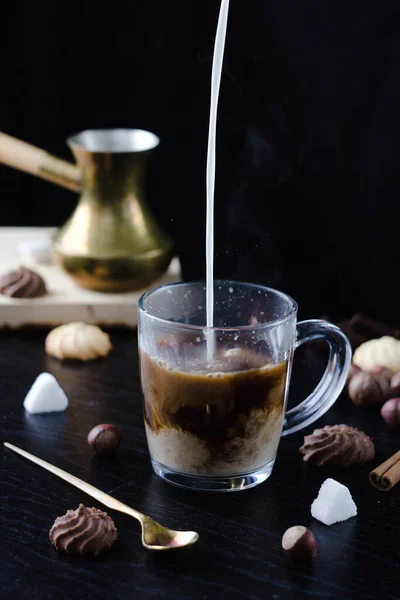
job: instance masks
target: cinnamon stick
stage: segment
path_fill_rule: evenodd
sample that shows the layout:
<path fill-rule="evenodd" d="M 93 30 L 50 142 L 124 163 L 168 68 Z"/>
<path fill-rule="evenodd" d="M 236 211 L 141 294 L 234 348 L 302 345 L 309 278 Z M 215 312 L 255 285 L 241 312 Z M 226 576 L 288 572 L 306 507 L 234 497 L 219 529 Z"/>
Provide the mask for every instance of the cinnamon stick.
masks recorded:
<path fill-rule="evenodd" d="M 390 491 L 400 480 L 400 450 L 391 457 L 375 469 L 369 473 L 369 480 L 374 487 L 381 491 Z"/>

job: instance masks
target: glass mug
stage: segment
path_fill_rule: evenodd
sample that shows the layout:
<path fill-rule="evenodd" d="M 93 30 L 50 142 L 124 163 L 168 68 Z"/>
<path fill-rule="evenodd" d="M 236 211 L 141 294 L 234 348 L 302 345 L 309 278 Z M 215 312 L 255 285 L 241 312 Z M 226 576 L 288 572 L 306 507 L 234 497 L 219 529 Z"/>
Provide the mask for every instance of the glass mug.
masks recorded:
<path fill-rule="evenodd" d="M 297 303 L 282 292 L 264 286 L 233 281 L 214 281 L 214 328 L 206 329 L 206 292 L 204 282 L 166 284 L 148 291 L 139 300 L 138 338 L 145 427 L 152 465 L 156 474 L 173 484 L 193 490 L 223 492 L 249 488 L 266 480 L 272 472 L 281 436 L 300 430 L 318 419 L 333 405 L 344 386 L 351 359 L 351 348 L 348 340 L 339 328 L 325 321 L 311 320 L 297 323 Z M 320 339 L 326 340 L 330 349 L 328 365 L 320 383 L 307 399 L 293 409 L 286 411 L 289 384 L 294 350 L 303 343 Z"/>

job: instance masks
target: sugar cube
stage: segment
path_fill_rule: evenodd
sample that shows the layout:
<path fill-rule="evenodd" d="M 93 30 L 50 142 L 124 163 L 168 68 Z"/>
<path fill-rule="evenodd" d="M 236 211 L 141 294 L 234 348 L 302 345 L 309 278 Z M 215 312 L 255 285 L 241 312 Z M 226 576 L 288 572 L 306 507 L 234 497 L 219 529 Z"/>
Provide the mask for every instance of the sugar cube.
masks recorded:
<path fill-rule="evenodd" d="M 33 264 L 50 263 L 52 259 L 52 243 L 51 239 L 44 238 L 42 239 L 38 239 L 26 240 L 19 243 L 18 247 L 18 251 L 21 259 L 24 264 Z"/>
<path fill-rule="evenodd" d="M 50 412 L 57 412 L 65 410 L 68 405 L 68 400 L 66 395 L 53 375 L 49 373 L 42 373 L 36 379 L 28 393 L 24 401 L 24 407 L 26 411 L 32 414 Z"/>
<path fill-rule="evenodd" d="M 331 478 L 325 480 L 320 489 L 317 497 L 313 502 L 311 506 L 311 513 L 314 518 L 327 525 L 346 520 L 357 514 L 357 508 L 347 487 Z"/>

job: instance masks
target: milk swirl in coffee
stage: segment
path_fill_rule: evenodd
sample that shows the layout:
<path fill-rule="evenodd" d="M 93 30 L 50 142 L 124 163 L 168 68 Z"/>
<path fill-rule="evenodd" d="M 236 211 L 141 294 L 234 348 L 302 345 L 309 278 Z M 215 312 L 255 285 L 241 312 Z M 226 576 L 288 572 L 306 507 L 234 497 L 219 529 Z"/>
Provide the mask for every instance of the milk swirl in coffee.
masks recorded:
<path fill-rule="evenodd" d="M 150 452 L 153 459 L 172 470 L 190 474 L 214 476 L 233 476 L 255 471 L 274 460 L 281 433 L 287 372 L 287 362 L 274 365 L 265 365 L 265 357 L 244 348 L 217 350 L 212 364 L 186 361 L 186 371 L 171 367 L 168 361 L 169 348 L 165 353 L 165 361 L 161 358 L 156 359 L 141 353 L 141 373 L 143 386 L 145 425 Z"/>

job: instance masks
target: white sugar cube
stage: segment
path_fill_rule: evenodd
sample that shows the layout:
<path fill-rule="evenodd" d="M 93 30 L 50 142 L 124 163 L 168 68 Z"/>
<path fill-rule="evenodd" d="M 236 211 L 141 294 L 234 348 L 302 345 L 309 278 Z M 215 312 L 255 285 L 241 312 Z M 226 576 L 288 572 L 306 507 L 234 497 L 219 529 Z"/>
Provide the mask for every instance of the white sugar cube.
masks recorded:
<path fill-rule="evenodd" d="M 42 373 L 36 379 L 28 393 L 24 401 L 24 409 L 31 414 L 62 411 L 66 409 L 68 405 L 68 401 L 67 397 L 54 376 L 48 373 Z"/>
<path fill-rule="evenodd" d="M 52 240 L 47 238 L 39 239 L 26 240 L 19 243 L 18 250 L 20 257 L 24 264 L 31 264 L 50 263 L 52 259 Z"/>
<path fill-rule="evenodd" d="M 319 491 L 318 496 L 313 502 L 311 506 L 311 513 L 314 518 L 327 525 L 346 520 L 357 514 L 357 508 L 347 487 L 341 484 L 332 478 L 328 478 L 323 483 Z"/>

